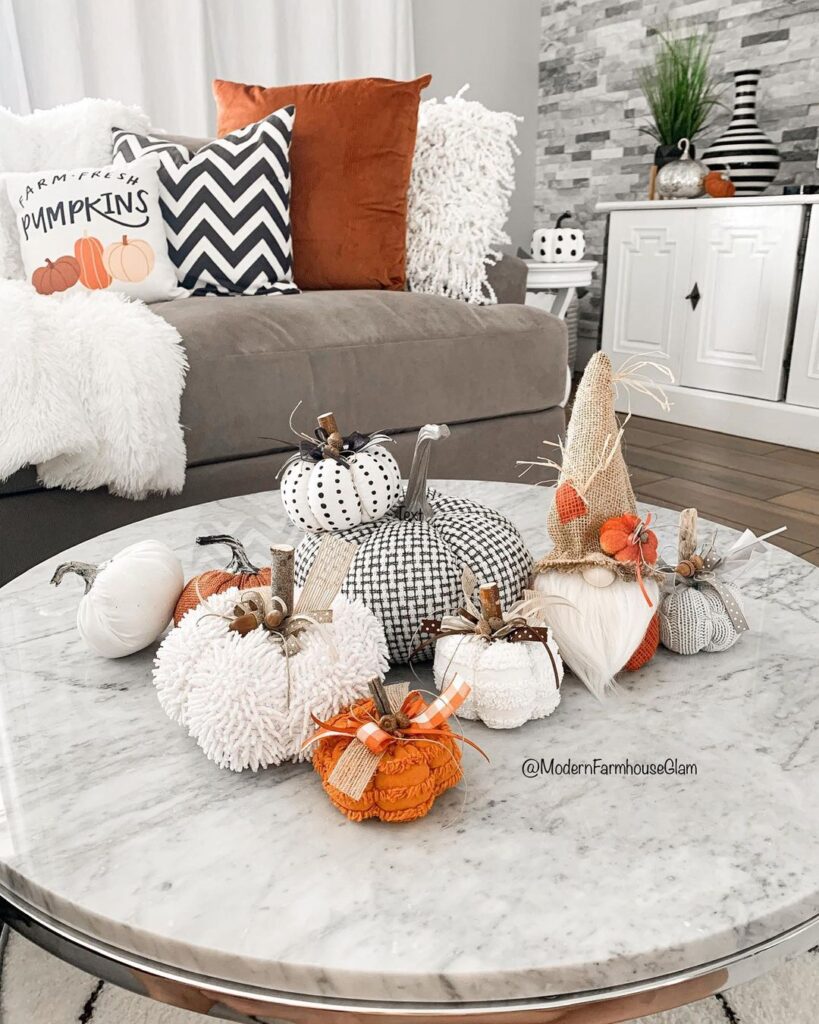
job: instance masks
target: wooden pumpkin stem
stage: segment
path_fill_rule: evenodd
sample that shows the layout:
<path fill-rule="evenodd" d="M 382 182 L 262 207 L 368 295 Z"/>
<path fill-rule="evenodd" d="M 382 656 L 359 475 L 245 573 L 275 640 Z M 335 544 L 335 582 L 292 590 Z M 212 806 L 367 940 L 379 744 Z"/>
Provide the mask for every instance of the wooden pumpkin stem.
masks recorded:
<path fill-rule="evenodd" d="M 286 606 L 288 615 L 292 613 L 294 605 L 294 548 L 289 545 L 272 545 L 271 550 L 271 593 L 282 600 Z"/>
<path fill-rule="evenodd" d="M 388 697 L 382 681 L 378 678 L 374 678 L 369 681 L 369 687 L 372 698 L 380 717 L 392 715 L 392 711 Z"/>
<path fill-rule="evenodd" d="M 323 454 L 325 458 L 334 458 L 342 451 L 344 443 L 344 439 L 338 427 L 335 415 L 331 411 L 317 417 L 320 428 L 325 432 L 326 438 L 326 446 Z"/>
<path fill-rule="evenodd" d="M 680 563 L 690 560 L 697 547 L 697 508 L 688 508 L 680 511 L 679 522 L 678 547 L 678 559 Z"/>
<path fill-rule="evenodd" d="M 236 539 L 229 535 L 214 535 L 196 537 L 196 543 L 200 545 L 225 544 L 231 549 L 232 557 L 226 570 L 237 573 L 247 573 L 256 575 L 261 571 L 249 559 L 243 545 Z"/>
<path fill-rule="evenodd" d="M 502 619 L 502 610 L 500 600 L 500 594 L 498 585 L 492 581 L 479 587 L 479 598 L 483 617 L 490 622 L 493 620 Z"/>
<path fill-rule="evenodd" d="M 78 575 L 83 579 L 85 587 L 85 593 L 89 592 L 95 580 L 98 573 L 98 566 L 90 563 L 75 561 L 70 561 L 59 565 L 49 582 L 54 585 L 59 585 L 66 574 L 70 572 Z"/>
<path fill-rule="evenodd" d="M 327 412 L 317 417 L 318 424 L 328 435 L 339 432 L 339 430 L 335 415 L 331 412 Z"/>
<path fill-rule="evenodd" d="M 427 489 L 432 442 L 449 437 L 450 431 L 447 425 L 428 424 L 421 429 L 417 439 L 403 504 L 397 510 L 398 517 L 402 519 L 422 518 L 429 519 L 432 515 L 432 510 L 427 500 Z"/>

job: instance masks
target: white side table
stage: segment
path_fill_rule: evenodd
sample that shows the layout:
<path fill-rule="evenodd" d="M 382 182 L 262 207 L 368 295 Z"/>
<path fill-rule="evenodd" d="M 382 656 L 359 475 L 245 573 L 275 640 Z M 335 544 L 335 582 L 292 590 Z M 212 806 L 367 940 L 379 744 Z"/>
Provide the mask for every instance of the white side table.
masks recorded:
<path fill-rule="evenodd" d="M 559 318 L 564 319 L 569 306 L 578 288 L 591 286 L 593 272 L 598 264 L 594 261 L 581 261 L 569 263 L 548 263 L 526 258 L 525 262 L 528 269 L 526 303 L 546 310 Z"/>

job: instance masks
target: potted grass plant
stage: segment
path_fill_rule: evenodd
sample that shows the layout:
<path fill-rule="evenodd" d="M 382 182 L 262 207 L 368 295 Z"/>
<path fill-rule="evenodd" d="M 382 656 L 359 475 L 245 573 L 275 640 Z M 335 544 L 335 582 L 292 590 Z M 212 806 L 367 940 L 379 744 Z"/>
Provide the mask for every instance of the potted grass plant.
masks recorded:
<path fill-rule="evenodd" d="M 719 96 L 719 87 L 710 69 L 710 62 L 713 39 L 707 31 L 683 38 L 674 38 L 670 33 L 657 30 L 658 47 L 654 64 L 641 69 L 639 83 L 648 103 L 651 121 L 640 129 L 657 141 L 654 164 L 657 169 L 680 157 L 679 141 L 684 139 L 690 140 L 689 154 L 694 157 L 694 140 L 707 129 L 714 107 L 722 105 Z"/>

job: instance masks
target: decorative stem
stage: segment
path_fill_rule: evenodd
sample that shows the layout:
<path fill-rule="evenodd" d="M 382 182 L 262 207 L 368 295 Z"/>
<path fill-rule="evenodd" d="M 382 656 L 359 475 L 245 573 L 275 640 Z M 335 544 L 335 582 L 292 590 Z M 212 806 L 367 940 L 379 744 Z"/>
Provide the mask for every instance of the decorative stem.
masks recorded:
<path fill-rule="evenodd" d="M 369 688 L 375 705 L 380 716 L 391 715 L 391 711 L 390 704 L 383 683 L 379 678 L 374 678 L 369 681 Z"/>
<path fill-rule="evenodd" d="M 240 542 L 230 535 L 214 535 L 196 537 L 197 545 L 226 544 L 232 552 L 232 558 L 226 569 L 233 572 L 240 573 L 259 574 L 259 568 L 250 562 L 244 547 Z"/>
<path fill-rule="evenodd" d="M 272 545 L 271 550 L 271 589 L 272 595 L 280 598 L 286 606 L 288 615 L 292 615 L 294 604 L 294 548 L 289 545 Z"/>
<path fill-rule="evenodd" d="M 502 610 L 500 600 L 500 594 L 498 585 L 493 582 L 481 585 L 479 591 L 479 597 L 482 613 L 484 618 L 491 623 L 493 620 L 502 619 Z"/>
<path fill-rule="evenodd" d="M 678 550 L 678 561 L 683 562 L 691 558 L 697 548 L 697 508 L 688 508 L 681 511 L 679 517 Z"/>
<path fill-rule="evenodd" d="M 403 504 L 398 507 L 397 514 L 400 519 L 408 519 L 419 518 L 428 519 L 432 517 L 432 510 L 427 499 L 427 488 L 432 442 L 449 437 L 450 431 L 447 425 L 428 424 L 419 431 Z"/>
<path fill-rule="evenodd" d="M 65 575 L 70 572 L 79 575 L 83 579 L 85 587 L 85 594 L 89 592 L 97 576 L 99 567 L 91 563 L 75 561 L 69 561 L 58 566 L 51 579 L 50 583 L 56 586 L 60 584 Z"/>
<path fill-rule="evenodd" d="M 319 426 L 324 432 L 326 439 L 323 455 L 324 458 L 337 458 L 343 448 L 344 440 L 339 430 L 334 413 L 328 412 L 317 417 Z"/>

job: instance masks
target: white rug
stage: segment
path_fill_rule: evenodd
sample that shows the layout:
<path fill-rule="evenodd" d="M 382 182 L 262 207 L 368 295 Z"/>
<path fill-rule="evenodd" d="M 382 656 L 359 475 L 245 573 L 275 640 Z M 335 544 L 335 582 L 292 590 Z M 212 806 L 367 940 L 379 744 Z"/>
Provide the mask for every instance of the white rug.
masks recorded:
<path fill-rule="evenodd" d="M 7 945 L 0 975 L 0 1024 L 200 1024 L 205 1018 L 201 1014 L 173 1008 L 126 992 L 108 983 L 102 982 L 59 961 L 12 933 Z M 816 1024 L 819 1014 L 819 947 L 763 977 L 728 992 L 681 1008 L 641 1019 L 643 1024 Z"/>

